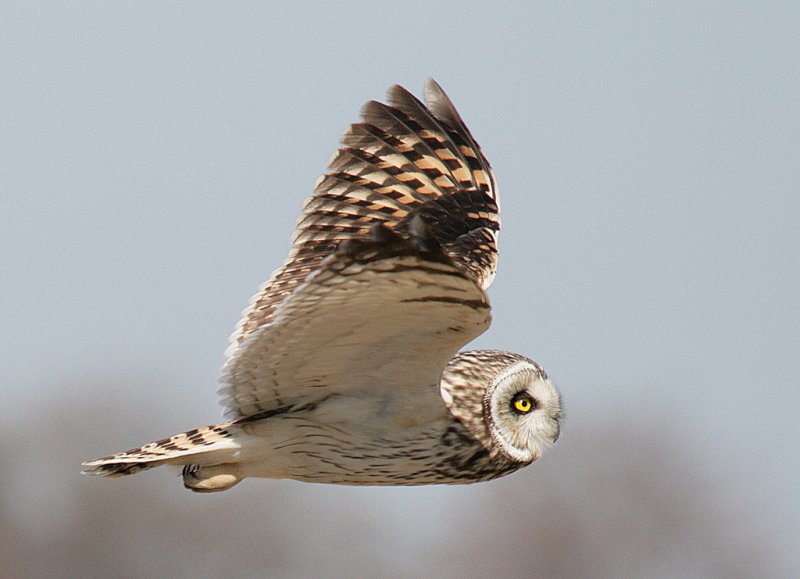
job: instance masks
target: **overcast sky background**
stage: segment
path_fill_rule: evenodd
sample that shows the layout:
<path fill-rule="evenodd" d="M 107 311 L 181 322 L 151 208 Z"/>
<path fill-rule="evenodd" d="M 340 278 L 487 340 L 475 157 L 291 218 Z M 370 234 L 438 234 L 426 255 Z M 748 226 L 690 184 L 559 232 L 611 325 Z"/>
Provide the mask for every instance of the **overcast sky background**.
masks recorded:
<path fill-rule="evenodd" d="M 357 120 L 360 105 L 398 82 L 418 94 L 430 75 L 447 90 L 495 168 L 502 196 L 501 264 L 492 297 L 495 324 L 474 345 L 523 352 L 543 364 L 563 392 L 567 416 L 560 445 L 524 473 L 536 494 L 536 470 L 559 464 L 559 449 L 590 426 L 624 434 L 633 425 L 699 455 L 724 494 L 742 491 L 757 511 L 771 513 L 785 559 L 800 568 L 789 547 L 800 539 L 800 371 L 800 8 L 793 2 L 722 2 L 498 3 L 364 3 L 63 3 L 5 2 L 0 19 L 0 353 L 0 375 L 6 408 L 0 426 L 8 433 L 47 407 L 89 421 L 92 402 L 117 409 L 121 429 L 74 451 L 78 461 L 219 419 L 215 382 L 229 334 L 252 293 L 285 256 L 295 217 L 347 125 Z M 362 491 L 365 499 L 390 504 L 408 525 L 450 507 L 450 496 L 469 497 L 470 490 Z M 353 492 L 258 481 L 265 500 L 272 488 L 290 489 L 296 496 Z M 20 482 L 5 505 L 38 504 Z M 165 494 L 184 493 L 175 479 L 153 472 Z M 30 452 L 47 462 L 46 441 L 32 439 Z M 87 479 L 82 484 L 128 485 Z"/>

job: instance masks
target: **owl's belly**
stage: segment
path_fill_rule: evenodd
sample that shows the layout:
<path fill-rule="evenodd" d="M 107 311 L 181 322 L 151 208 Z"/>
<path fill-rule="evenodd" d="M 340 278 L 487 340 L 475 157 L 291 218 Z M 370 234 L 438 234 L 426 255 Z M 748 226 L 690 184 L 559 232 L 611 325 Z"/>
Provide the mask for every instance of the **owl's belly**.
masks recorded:
<path fill-rule="evenodd" d="M 241 463 L 245 477 L 286 478 L 301 481 L 361 485 L 409 485 L 476 482 L 496 477 L 516 469 L 500 468 L 484 447 L 479 443 L 447 412 L 422 408 L 416 414 L 403 407 L 398 411 L 385 401 L 345 400 L 340 408 L 337 403 L 309 412 L 287 413 L 254 423 L 247 428 L 241 451 Z"/>

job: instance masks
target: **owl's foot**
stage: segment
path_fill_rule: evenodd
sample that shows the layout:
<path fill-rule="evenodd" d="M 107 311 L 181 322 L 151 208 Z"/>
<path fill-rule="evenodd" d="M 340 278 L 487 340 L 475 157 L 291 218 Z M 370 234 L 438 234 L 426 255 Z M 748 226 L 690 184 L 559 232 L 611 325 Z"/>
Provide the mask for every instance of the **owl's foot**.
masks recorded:
<path fill-rule="evenodd" d="M 183 469 L 182 473 L 184 486 L 189 489 L 196 492 L 217 492 L 226 490 L 232 487 L 242 480 L 240 469 L 236 464 L 229 463 L 210 466 L 186 465 Z"/>

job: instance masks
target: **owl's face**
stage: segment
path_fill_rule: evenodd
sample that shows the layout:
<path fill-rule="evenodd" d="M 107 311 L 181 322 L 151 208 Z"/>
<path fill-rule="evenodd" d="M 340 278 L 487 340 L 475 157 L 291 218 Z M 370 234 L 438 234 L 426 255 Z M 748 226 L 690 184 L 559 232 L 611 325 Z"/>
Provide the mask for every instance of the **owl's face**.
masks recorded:
<path fill-rule="evenodd" d="M 531 462 L 540 457 L 544 448 L 554 443 L 558 439 L 560 428 L 560 419 L 562 414 L 559 395 L 553 384 L 539 367 L 527 361 L 520 361 L 508 367 L 497 375 L 485 392 L 483 402 L 484 417 L 494 442 L 512 459 L 523 462 Z"/>

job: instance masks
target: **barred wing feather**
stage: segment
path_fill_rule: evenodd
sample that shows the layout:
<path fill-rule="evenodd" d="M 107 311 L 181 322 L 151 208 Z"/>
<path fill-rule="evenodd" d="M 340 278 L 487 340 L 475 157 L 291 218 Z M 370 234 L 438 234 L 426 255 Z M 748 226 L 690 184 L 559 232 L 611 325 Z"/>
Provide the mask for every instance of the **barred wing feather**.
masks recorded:
<path fill-rule="evenodd" d="M 436 403 L 445 411 L 438 386 L 443 369 L 456 352 L 490 325 L 490 308 L 484 291 L 444 251 L 420 217 L 412 220 L 405 235 L 397 234 L 381 224 L 372 227 L 369 236 L 344 242 L 280 304 L 270 322 L 250 333 L 223 369 L 221 399 L 228 419 L 261 418 L 275 412 L 314 403 L 335 393 L 404 398 L 429 406 Z"/>
<path fill-rule="evenodd" d="M 233 335 L 226 356 L 234 357 L 249 337 L 273 322 L 281 305 L 344 241 L 367 236 L 371 226 L 379 223 L 399 232 L 404 232 L 415 215 L 421 215 L 452 262 L 485 289 L 493 280 L 497 258 L 497 234 L 500 226 L 497 190 L 489 164 L 450 100 L 438 84 L 429 79 L 426 89 L 427 107 L 399 85 L 389 89 L 387 105 L 370 100 L 362 109 L 363 122 L 351 125 L 342 138 L 342 146 L 331 159 L 328 172 L 317 182 L 314 194 L 306 202 L 294 233 L 289 257 L 252 299 Z"/>

